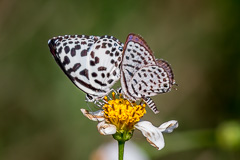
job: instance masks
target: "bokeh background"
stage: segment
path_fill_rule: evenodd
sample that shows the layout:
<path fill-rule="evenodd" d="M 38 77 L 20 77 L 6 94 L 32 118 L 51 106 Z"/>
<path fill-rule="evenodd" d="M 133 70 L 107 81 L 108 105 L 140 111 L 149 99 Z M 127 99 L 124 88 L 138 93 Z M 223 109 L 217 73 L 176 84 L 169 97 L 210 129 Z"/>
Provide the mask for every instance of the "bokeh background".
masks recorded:
<path fill-rule="evenodd" d="M 178 86 L 177 90 L 173 90 L 169 93 L 153 97 L 161 113 L 154 115 L 149 109 L 145 118 L 155 125 L 159 125 L 166 121 L 174 119 L 179 121 L 180 127 L 170 134 L 165 134 L 166 146 L 163 150 L 159 151 L 152 147 L 137 130 L 132 141 L 145 151 L 152 160 L 164 159 L 207 160 L 233 160 L 240 159 L 240 26 L 240 0 L 138 0 L 132 1 L 100 0 L 70 0 L 66 1 L 60 0 L 0 0 L 0 66 L 1 70 L 0 87 L 0 160 L 71 160 L 90 159 L 94 151 L 101 145 L 112 140 L 112 136 L 102 136 L 97 132 L 96 123 L 90 121 L 80 113 L 80 108 L 87 108 L 83 92 L 76 88 L 64 74 L 55 62 L 51 55 L 47 45 L 47 40 L 54 36 L 69 34 L 104 35 L 111 35 L 116 37 L 124 43 L 127 36 L 130 32 L 142 35 L 154 52 L 155 56 L 167 60 L 172 66 Z M 119 83 L 114 87 L 120 87 Z"/>

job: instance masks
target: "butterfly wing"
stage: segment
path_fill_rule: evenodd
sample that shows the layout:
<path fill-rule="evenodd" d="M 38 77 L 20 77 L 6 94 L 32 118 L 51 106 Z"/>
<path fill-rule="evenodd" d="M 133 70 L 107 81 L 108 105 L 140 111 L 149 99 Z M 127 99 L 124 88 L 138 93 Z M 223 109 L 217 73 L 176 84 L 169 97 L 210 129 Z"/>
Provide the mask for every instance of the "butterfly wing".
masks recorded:
<path fill-rule="evenodd" d="M 153 53 L 143 38 L 138 35 L 134 34 L 129 34 L 125 43 L 123 51 L 123 58 L 121 66 L 121 82 L 122 90 L 125 95 L 133 100 L 134 100 L 138 97 L 135 97 L 133 90 L 129 89 L 130 83 L 133 77 L 140 68 L 147 65 L 155 65 L 156 63 Z"/>
<path fill-rule="evenodd" d="M 167 74 L 169 80 L 170 90 L 172 86 L 174 83 L 175 85 L 174 75 L 171 67 L 169 63 L 166 61 L 162 59 L 157 59 L 156 61 L 158 66 L 164 69 L 164 70 Z"/>
<path fill-rule="evenodd" d="M 157 60 L 157 65 L 151 65 L 145 66 L 138 70 L 134 75 L 130 83 L 129 87 L 129 91 L 135 94 L 132 95 L 138 98 L 143 98 L 143 99 L 154 113 L 158 113 L 157 107 L 156 107 L 154 102 L 152 101 L 150 97 L 158 94 L 165 93 L 170 91 L 172 86 L 175 82 L 173 79 L 173 74 L 172 70 L 170 66 L 166 61 L 162 60 Z"/>
<path fill-rule="evenodd" d="M 160 66 L 156 65 L 149 65 L 141 68 L 133 77 L 130 83 L 130 87 L 131 86 L 129 89 L 134 93 L 134 96 L 141 98 L 141 97 L 154 96 L 158 94 L 165 93 L 169 91 L 170 91 L 171 87 L 170 80 L 166 70 Z"/>
<path fill-rule="evenodd" d="M 103 49 L 96 50 L 96 46 L 103 45 L 103 39 L 97 36 L 75 35 L 71 36 L 70 34 L 65 36 L 61 36 L 55 37 L 49 40 L 48 44 L 51 52 L 56 61 L 60 67 L 73 83 L 80 89 L 89 95 L 90 95 L 96 99 L 101 97 L 107 94 L 107 92 L 113 83 L 104 85 L 104 87 L 98 84 L 105 83 L 105 79 L 101 79 L 100 77 L 95 76 L 96 72 L 97 72 L 96 67 L 99 68 L 98 65 L 107 67 L 109 59 L 104 56 Z M 111 38 L 111 41 L 118 42 L 116 47 L 119 47 L 120 43 L 116 38 L 112 37 L 106 37 L 106 39 Z M 113 74 L 115 67 L 111 67 L 108 71 Z M 119 80 L 119 68 L 116 74 Z M 117 77 L 111 77 L 115 83 Z M 99 83 L 94 82 L 98 77 Z M 108 47 L 108 51 L 112 49 L 111 47 Z M 93 52 L 96 52 L 94 56 Z M 117 52 L 113 52 L 114 54 Z"/>
<path fill-rule="evenodd" d="M 90 53 L 88 67 L 90 69 L 89 82 L 95 87 L 105 91 L 105 93 L 99 93 L 98 96 L 101 97 L 106 95 L 109 93 L 110 89 L 114 84 L 120 77 L 120 64 L 122 61 L 122 55 L 123 45 L 120 41 L 115 38 L 111 36 L 102 36 L 94 43 L 93 47 L 91 47 L 89 51 Z"/>

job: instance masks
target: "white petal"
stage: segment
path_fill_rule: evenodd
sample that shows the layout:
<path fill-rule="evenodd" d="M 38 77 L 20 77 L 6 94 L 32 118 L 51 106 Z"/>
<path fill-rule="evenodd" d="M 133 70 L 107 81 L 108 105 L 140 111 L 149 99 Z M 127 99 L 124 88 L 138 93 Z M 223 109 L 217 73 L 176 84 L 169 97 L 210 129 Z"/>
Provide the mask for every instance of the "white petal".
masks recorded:
<path fill-rule="evenodd" d="M 114 125 L 105 123 L 105 121 L 101 121 L 103 122 L 98 123 L 97 127 L 100 134 L 105 135 L 111 135 L 116 133 L 116 126 Z"/>
<path fill-rule="evenodd" d="M 80 109 L 84 116 L 85 116 L 91 120 L 94 121 L 103 121 L 104 119 L 104 114 L 102 110 L 99 110 L 95 112 L 89 112 L 88 110 L 84 109 Z"/>
<path fill-rule="evenodd" d="M 139 129 L 146 138 L 149 143 L 153 146 L 159 150 L 161 150 L 164 146 L 165 145 L 163 136 L 161 132 L 162 132 L 162 130 L 152 125 L 153 124 L 147 121 L 142 121 L 138 122 L 135 126 L 138 130 Z"/>
<path fill-rule="evenodd" d="M 176 120 L 172 120 L 167 122 L 166 122 L 161 125 L 160 124 L 159 130 L 160 128 L 162 132 L 167 133 L 171 133 L 174 129 L 178 127 L 178 122 Z"/>

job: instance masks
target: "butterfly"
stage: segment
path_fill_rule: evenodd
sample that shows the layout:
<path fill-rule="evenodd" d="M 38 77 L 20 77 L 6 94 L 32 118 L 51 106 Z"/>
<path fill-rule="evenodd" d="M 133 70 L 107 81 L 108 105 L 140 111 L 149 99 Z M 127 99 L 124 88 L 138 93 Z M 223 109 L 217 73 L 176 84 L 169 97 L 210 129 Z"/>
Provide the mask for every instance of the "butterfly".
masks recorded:
<path fill-rule="evenodd" d="M 123 44 L 119 40 L 112 36 L 98 36 L 76 35 L 66 35 L 62 36 L 54 37 L 48 41 L 48 45 L 53 56 L 57 63 L 70 80 L 81 90 L 86 93 L 86 100 L 89 102 L 93 102 L 101 99 L 105 96 L 109 94 L 114 83 L 119 80 L 120 76 L 120 65 L 122 58 Z"/>
<path fill-rule="evenodd" d="M 172 87 L 175 83 L 174 76 L 171 68 L 169 64 L 165 61 L 161 59 L 155 59 L 153 53 L 143 38 L 138 35 L 130 33 L 128 36 L 124 46 L 123 53 L 123 57 L 121 65 L 121 91 L 124 97 L 134 101 L 142 99 L 150 108 L 155 114 L 159 112 L 154 102 L 150 97 L 159 94 L 165 93 L 170 91 Z"/>

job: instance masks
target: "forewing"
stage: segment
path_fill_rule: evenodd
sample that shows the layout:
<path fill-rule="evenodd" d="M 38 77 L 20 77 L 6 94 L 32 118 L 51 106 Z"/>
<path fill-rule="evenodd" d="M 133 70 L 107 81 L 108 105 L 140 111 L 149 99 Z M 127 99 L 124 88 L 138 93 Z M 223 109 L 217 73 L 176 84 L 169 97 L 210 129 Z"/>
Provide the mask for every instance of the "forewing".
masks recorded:
<path fill-rule="evenodd" d="M 123 58 L 121 66 L 121 83 L 123 91 L 128 96 L 132 96 L 130 95 L 134 93 L 133 92 L 129 91 L 128 87 L 129 87 L 130 82 L 138 70 L 144 66 L 149 65 L 156 65 L 155 57 L 154 57 L 153 53 L 146 43 L 143 38 L 137 35 L 133 34 L 129 34 L 125 43 L 123 53 Z"/>
<path fill-rule="evenodd" d="M 67 35 L 65 36 L 61 36 L 55 37 L 49 40 L 48 43 L 50 50 L 56 61 L 61 68 L 64 72 L 75 85 L 86 93 L 91 95 L 95 95 L 96 92 L 103 92 L 105 91 L 98 88 L 97 88 L 89 83 L 89 72 L 87 66 L 86 68 L 89 57 L 89 51 L 94 44 L 100 37 L 95 36 L 77 35 Z"/>

